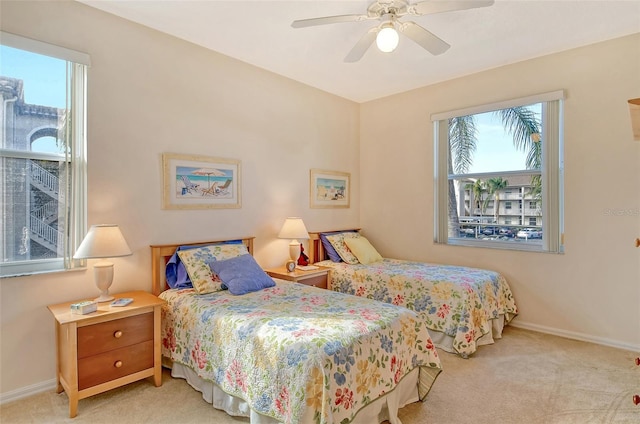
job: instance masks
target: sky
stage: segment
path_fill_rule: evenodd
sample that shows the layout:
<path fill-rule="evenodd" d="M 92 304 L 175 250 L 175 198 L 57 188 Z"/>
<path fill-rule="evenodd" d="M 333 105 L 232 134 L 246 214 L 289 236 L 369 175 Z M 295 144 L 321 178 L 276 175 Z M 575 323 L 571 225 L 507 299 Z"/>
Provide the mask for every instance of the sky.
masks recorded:
<path fill-rule="evenodd" d="M 24 99 L 26 103 L 61 108 L 65 108 L 66 96 L 66 61 L 20 50 L 0 45 L 0 75 L 23 80 Z M 60 153 L 60 149 L 56 147 L 55 140 L 51 137 L 45 137 L 33 143 L 32 150 L 50 153 Z"/>
<path fill-rule="evenodd" d="M 21 79 L 24 81 L 24 94 L 26 103 L 50 106 L 61 108 L 65 107 L 66 67 L 66 61 L 7 47 L 2 45 L 0 49 L 0 73 L 5 76 Z"/>
<path fill-rule="evenodd" d="M 473 163 L 469 169 L 469 173 L 522 170 L 526 169 L 526 160 L 527 152 L 518 150 L 514 147 L 513 138 L 510 134 L 506 132 L 498 115 L 493 112 L 488 112 L 475 115 L 476 120 L 477 134 L 477 149 L 473 157 Z M 536 110 L 539 116 L 540 110 L 539 104 Z"/>

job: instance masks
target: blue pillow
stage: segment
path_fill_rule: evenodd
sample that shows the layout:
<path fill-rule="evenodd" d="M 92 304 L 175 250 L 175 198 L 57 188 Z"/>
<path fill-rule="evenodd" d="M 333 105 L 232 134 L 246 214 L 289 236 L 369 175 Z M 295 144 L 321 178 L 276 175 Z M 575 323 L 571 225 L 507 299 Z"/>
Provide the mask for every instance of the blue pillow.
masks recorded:
<path fill-rule="evenodd" d="M 320 238 L 323 246 L 326 253 L 329 257 L 331 261 L 336 262 L 342 262 L 342 259 L 330 242 L 326 237 L 328 235 L 332 235 L 341 233 L 346 232 L 356 232 L 354 231 L 336 231 L 338 232 L 322 233 L 320 234 Z M 317 261 L 323 260 L 325 258 L 316 258 Z"/>
<path fill-rule="evenodd" d="M 231 259 L 209 262 L 208 264 L 212 271 L 218 275 L 224 285 L 228 288 L 229 292 L 235 295 L 241 295 L 260 290 L 266 288 L 275 286 L 275 281 L 263 271 L 252 256 L 245 254 Z"/>
<path fill-rule="evenodd" d="M 172 289 L 176 289 L 193 288 L 191 281 L 184 265 L 181 261 L 177 253 L 178 251 L 192 249 L 202 247 L 207 245 L 186 245 L 178 247 L 167 263 L 165 272 L 167 284 Z M 233 240 L 219 243 L 212 243 L 212 245 L 219 244 L 235 244 L 242 243 L 242 240 Z"/>

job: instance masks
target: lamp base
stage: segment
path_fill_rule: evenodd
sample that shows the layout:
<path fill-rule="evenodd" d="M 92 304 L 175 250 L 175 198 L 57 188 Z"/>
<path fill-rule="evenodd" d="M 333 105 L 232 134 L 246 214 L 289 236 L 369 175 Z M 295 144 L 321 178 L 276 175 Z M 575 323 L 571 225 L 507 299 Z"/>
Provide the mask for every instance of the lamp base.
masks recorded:
<path fill-rule="evenodd" d="M 110 296 L 107 291 L 107 293 L 102 293 L 98 298 L 94 299 L 95 302 L 99 302 L 99 303 L 111 301 L 115 299 L 114 296 Z"/>
<path fill-rule="evenodd" d="M 105 302 L 109 301 L 114 300 L 113 296 L 109 295 L 109 289 L 112 284 L 113 278 L 113 263 L 105 260 L 97 262 L 94 266 L 94 276 L 96 285 L 101 292 L 100 296 L 94 300 L 97 302 Z"/>
<path fill-rule="evenodd" d="M 289 250 L 290 260 L 294 261 L 298 261 L 297 260 L 300 255 L 301 249 L 301 244 L 295 239 L 289 243 Z"/>

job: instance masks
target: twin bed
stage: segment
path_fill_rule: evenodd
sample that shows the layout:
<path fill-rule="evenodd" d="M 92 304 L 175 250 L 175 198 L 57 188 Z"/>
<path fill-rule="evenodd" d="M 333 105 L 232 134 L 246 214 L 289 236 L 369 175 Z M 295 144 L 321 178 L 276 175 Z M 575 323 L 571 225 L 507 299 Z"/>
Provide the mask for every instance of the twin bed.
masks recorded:
<path fill-rule="evenodd" d="M 327 290 L 264 277 L 253 260 L 253 238 L 243 238 L 240 244 L 217 241 L 190 244 L 191 249 L 176 253 L 181 244 L 152 246 L 153 292 L 166 301 L 162 311 L 162 354 L 166 365 L 172 367 L 172 376 L 184 378 L 215 407 L 232 415 L 249 416 L 251 424 L 293 423 L 378 423 L 388 419 L 392 424 L 401 424 L 396 413 L 402 406 L 425 398 L 441 369 L 439 358 L 424 321 L 407 308 Z M 167 264 L 174 266 L 175 255 L 179 255 L 187 267 L 200 266 L 191 287 L 167 288 Z"/>
<path fill-rule="evenodd" d="M 393 424 L 401 424 L 396 413 L 405 405 L 425 398 L 441 370 L 436 346 L 467 358 L 481 345 L 491 343 L 501 336 L 503 328 L 518 312 L 509 286 L 503 276 L 493 271 L 464 267 L 438 265 L 383 258 L 357 230 L 311 233 L 310 262 L 330 268 L 330 291 L 268 277 L 253 260 L 253 237 L 235 240 L 151 246 L 153 292 L 166 301 L 162 311 L 162 352 L 164 365 L 172 368 L 172 376 L 186 379 L 208 402 L 232 415 L 249 417 L 252 424 L 340 423 L 371 424 L 388 420 Z M 185 275 L 192 278 L 184 284 Z"/>
<path fill-rule="evenodd" d="M 432 264 L 381 257 L 370 243 L 360 233 L 358 229 L 310 233 L 310 260 L 317 265 L 331 268 L 329 285 L 331 290 L 402 306 L 415 311 L 426 325 L 436 346 L 448 352 L 456 353 L 465 358 L 474 353 L 479 346 L 493 343 L 495 339 L 501 337 L 504 326 L 517 315 L 517 309 L 513 295 L 507 281 L 501 274 L 489 270 L 457 266 Z"/>

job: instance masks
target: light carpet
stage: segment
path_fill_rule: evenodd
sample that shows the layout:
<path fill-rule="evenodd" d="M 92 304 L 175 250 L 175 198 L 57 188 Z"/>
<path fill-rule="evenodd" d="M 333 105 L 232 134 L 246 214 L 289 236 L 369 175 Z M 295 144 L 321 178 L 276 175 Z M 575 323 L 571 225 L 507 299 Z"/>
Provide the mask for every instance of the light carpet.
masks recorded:
<path fill-rule="evenodd" d="M 469 360 L 448 353 L 440 352 L 443 370 L 425 401 L 411 404 L 401 410 L 399 416 L 403 424 L 490 424 L 561 424 L 640 423 L 640 405 L 635 406 L 632 401 L 633 394 L 640 393 L 640 368 L 633 363 L 637 353 L 515 328 L 506 327 L 503 338 L 492 345 L 482 347 Z M 0 422 L 4 424 L 37 423 L 72 423 L 76 424 L 127 423 L 205 423 L 230 424 L 247 423 L 248 419 L 232 417 L 221 411 L 216 410 L 183 380 L 171 378 L 168 370 L 164 370 L 162 387 L 156 388 L 148 379 L 79 401 L 77 418 L 68 419 L 68 404 L 66 394 L 44 393 L 0 406 Z"/>

